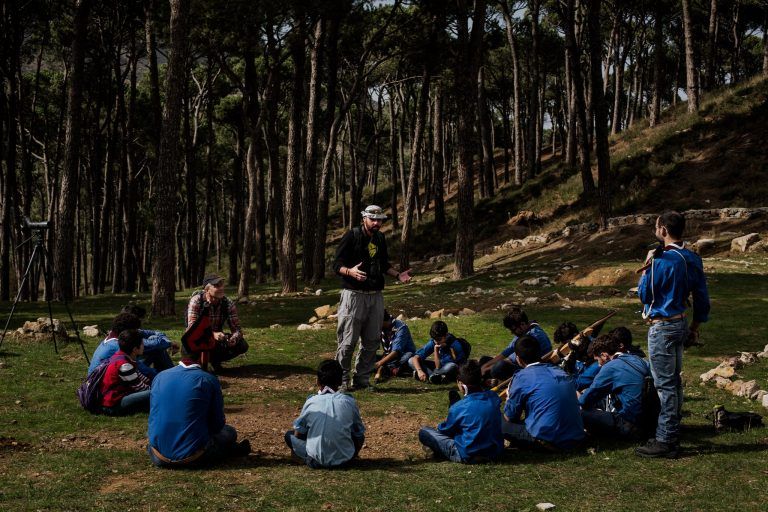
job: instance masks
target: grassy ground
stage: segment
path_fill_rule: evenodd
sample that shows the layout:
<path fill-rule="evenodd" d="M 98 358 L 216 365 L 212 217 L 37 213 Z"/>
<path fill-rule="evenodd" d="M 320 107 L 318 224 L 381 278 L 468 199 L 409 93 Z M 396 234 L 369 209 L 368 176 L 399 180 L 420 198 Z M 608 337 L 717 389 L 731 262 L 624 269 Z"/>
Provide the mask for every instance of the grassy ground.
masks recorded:
<path fill-rule="evenodd" d="M 273 297 L 239 308 L 252 350 L 221 375 L 228 421 L 251 440 L 257 453 L 214 470 L 172 471 L 154 469 L 145 452 L 146 414 L 123 419 L 89 415 L 80 409 L 73 393 L 86 369 L 78 344 L 66 343 L 56 355 L 50 343 L 22 343 L 6 339 L 0 357 L 0 510 L 533 510 L 538 502 L 552 502 L 561 510 L 712 510 L 721 509 L 764 510 L 768 435 L 765 429 L 716 435 L 703 415 L 719 402 L 734 410 L 762 410 L 757 404 L 698 383 L 698 374 L 714 366 L 719 358 L 741 350 L 760 351 L 768 340 L 768 328 L 762 321 L 768 295 L 768 269 L 760 256 L 707 260 L 713 304 L 712 320 L 703 329 L 704 348 L 690 350 L 685 357 L 686 404 L 681 458 L 677 460 L 645 460 L 634 457 L 632 443 L 594 441 L 587 450 L 565 455 L 531 454 L 509 450 L 503 461 L 479 467 L 423 461 L 416 436 L 419 425 L 439 422 L 447 412 L 447 386 L 430 386 L 407 379 L 392 380 L 371 391 L 355 393 L 369 432 L 361 460 L 351 469 L 331 472 L 310 470 L 290 461 L 281 439 L 312 387 L 314 366 L 336 349 L 333 329 L 297 332 L 294 326 L 311 316 L 313 307 L 337 301 L 336 283 L 325 283 L 323 296 Z M 521 301 L 520 295 L 560 293 L 562 300 L 526 308 L 550 332 L 566 318 L 583 326 L 613 307 L 620 313 L 609 326 L 627 325 L 642 346 L 646 329 L 639 319 L 637 299 L 602 288 L 554 287 L 543 290 L 524 287 L 519 280 L 553 266 L 528 262 L 456 283 L 429 285 L 425 276 L 414 285 L 389 287 L 384 296 L 390 309 L 421 317 L 427 309 L 471 307 L 479 314 L 447 319 L 450 329 L 473 342 L 473 357 L 495 353 L 509 340 L 500 323 L 502 305 Z M 79 325 L 97 323 L 105 329 L 116 310 L 132 296 L 85 298 L 74 305 Z M 146 321 L 148 327 L 164 330 L 177 340 L 181 333 L 180 318 L 187 292 L 178 294 L 178 319 Z M 739 372 L 768 389 L 768 364 L 763 362 Z M 44 315 L 40 305 L 22 304 L 13 325 Z M 408 322 L 418 341 L 426 340 L 430 320 Z M 465 293 L 470 284 L 488 292 L 474 297 Z M 86 339 L 89 356 L 98 341 Z"/>

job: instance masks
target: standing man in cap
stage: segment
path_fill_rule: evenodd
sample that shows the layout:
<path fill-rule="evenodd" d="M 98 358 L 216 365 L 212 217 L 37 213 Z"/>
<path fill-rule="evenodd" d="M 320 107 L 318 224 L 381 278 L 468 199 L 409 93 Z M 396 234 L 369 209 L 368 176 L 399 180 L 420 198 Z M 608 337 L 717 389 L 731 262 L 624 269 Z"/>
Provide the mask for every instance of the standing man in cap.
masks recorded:
<path fill-rule="evenodd" d="M 216 274 L 207 274 L 202 283 L 203 289 L 196 292 L 191 296 L 186 312 L 186 326 L 193 325 L 200 315 L 203 308 L 209 308 L 210 319 L 214 337 L 216 341 L 216 348 L 211 354 L 211 363 L 215 371 L 221 370 L 221 363 L 244 353 L 248 350 L 248 345 L 243 336 L 235 303 L 224 295 L 224 279 Z M 230 330 L 229 334 L 223 332 L 224 322 L 229 324 Z"/>
<path fill-rule="evenodd" d="M 410 270 L 399 272 L 390 265 L 385 238 L 380 232 L 381 224 L 388 218 L 380 206 L 370 205 L 362 212 L 362 224 L 347 232 L 342 238 L 337 249 L 333 269 L 341 279 L 342 289 L 338 317 L 337 337 L 338 345 L 336 358 L 343 369 L 341 392 L 370 387 L 369 379 L 375 364 L 375 357 L 379 342 L 384 312 L 384 305 L 382 293 L 386 274 L 405 284 L 411 279 Z M 355 377 L 351 379 L 351 361 L 357 342 L 361 337 L 361 346 L 355 364 Z"/>

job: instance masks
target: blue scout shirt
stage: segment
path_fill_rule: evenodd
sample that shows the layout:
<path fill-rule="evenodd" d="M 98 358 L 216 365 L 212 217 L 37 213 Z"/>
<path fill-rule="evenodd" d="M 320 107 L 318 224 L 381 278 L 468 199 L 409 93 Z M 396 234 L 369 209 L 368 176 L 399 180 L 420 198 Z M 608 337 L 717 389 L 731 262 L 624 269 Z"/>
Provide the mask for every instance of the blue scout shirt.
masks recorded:
<path fill-rule="evenodd" d="M 645 377 L 650 376 L 650 367 L 646 361 L 634 355 L 624 353 L 604 364 L 591 386 L 583 392 L 578 401 L 586 410 L 610 393 L 612 397 L 612 404 L 616 413 L 623 417 L 628 422 L 636 424 L 642 413 L 642 393 Z"/>
<path fill-rule="evenodd" d="M 325 467 L 340 465 L 352 459 L 355 453 L 353 438 L 363 438 L 365 430 L 355 399 L 347 394 L 336 392 L 331 392 L 330 388 L 326 388 L 327 392 L 323 392 L 309 397 L 305 403 L 299 416 L 293 423 L 294 429 L 300 433 L 306 435 L 306 449 L 307 455 Z"/>
<path fill-rule="evenodd" d="M 171 461 L 181 460 L 192 455 L 206 445 L 211 437 L 221 431 L 225 424 L 223 399 L 220 384 L 216 376 L 204 371 L 196 363 L 188 366 L 181 363 L 177 366 L 159 373 L 153 380 L 150 395 L 150 410 L 148 422 L 148 436 L 150 445 Z"/>
<path fill-rule="evenodd" d="M 542 357 L 552 350 L 551 342 L 545 331 L 536 323 L 532 323 L 531 326 L 525 335 L 531 336 L 539 342 L 540 350 L 540 357 Z M 513 362 L 515 362 L 515 346 L 516 342 L 519 337 L 515 336 L 505 349 L 500 353 L 505 357 L 509 359 Z"/>
<path fill-rule="evenodd" d="M 117 338 L 109 338 L 102 341 L 95 350 L 91 358 L 91 362 L 88 369 L 87 374 L 91 373 L 98 367 L 101 362 L 108 360 L 119 350 L 119 347 Z M 159 350 L 165 350 L 171 347 L 171 343 L 163 332 L 148 330 L 139 330 L 144 341 L 144 351 L 149 352 Z M 155 369 L 148 366 L 139 359 L 137 359 L 137 364 L 142 373 L 150 377 L 154 377 L 158 373 Z"/>
<path fill-rule="evenodd" d="M 571 448 L 584 438 L 585 434 L 575 390 L 570 377 L 564 370 L 550 364 L 533 363 L 520 370 L 511 382 L 504 410 L 504 415 L 512 421 L 518 421 L 525 412 L 525 428 L 534 438 L 542 440 L 564 449 Z"/>
<path fill-rule="evenodd" d="M 450 407 L 446 420 L 436 427 L 439 432 L 453 438 L 456 447 L 462 459 L 466 461 L 473 457 L 486 457 L 490 459 L 498 457 L 503 452 L 502 421 L 500 409 L 501 401 L 497 394 L 491 391 L 470 393 Z"/>
<path fill-rule="evenodd" d="M 670 317 L 684 313 L 688 306 L 688 296 L 693 295 L 693 320 L 697 322 L 707 322 L 710 306 L 706 282 L 704 275 L 702 260 L 698 255 L 678 245 L 673 244 L 666 247 L 661 256 L 653 258 L 651 265 L 640 278 L 638 286 L 638 295 L 643 305 L 643 314 L 645 318 Z"/>
<path fill-rule="evenodd" d="M 416 352 L 416 348 L 409 329 L 407 325 L 403 321 L 394 319 L 392 320 L 391 337 L 389 349 L 385 349 L 385 354 L 395 350 L 401 355 Z"/>
<path fill-rule="evenodd" d="M 599 364 L 593 360 L 588 365 L 582 361 L 576 361 L 575 366 L 575 371 L 572 377 L 577 390 L 580 391 L 590 386 L 599 372 L 601 368 Z"/>
<path fill-rule="evenodd" d="M 447 347 L 439 350 L 439 357 L 441 365 L 449 363 L 461 364 L 466 358 L 461 345 L 450 332 L 447 336 Z M 435 341 L 431 338 L 427 343 L 414 354 L 424 361 L 434 361 L 433 354 L 434 353 Z"/>

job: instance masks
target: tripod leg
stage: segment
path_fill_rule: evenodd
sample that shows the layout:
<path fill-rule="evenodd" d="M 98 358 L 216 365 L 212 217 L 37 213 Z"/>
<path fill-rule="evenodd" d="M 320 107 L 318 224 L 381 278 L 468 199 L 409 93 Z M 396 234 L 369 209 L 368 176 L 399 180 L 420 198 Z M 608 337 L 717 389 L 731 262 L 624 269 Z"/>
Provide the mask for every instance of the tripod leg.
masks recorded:
<path fill-rule="evenodd" d="M 26 270 L 21 282 L 20 281 L 19 289 L 14 301 L 9 315 L 7 319 L 3 331 L 1 336 L 0 334 L 0 345 L 1 347 L 5 337 L 11 320 L 14 314 L 15 310 L 20 298 L 24 285 L 28 278 L 32 265 L 36 258 L 38 254 L 38 248 L 39 247 L 35 246 Z"/>
<path fill-rule="evenodd" d="M 83 340 L 80 336 L 79 331 L 74 319 L 69 303 L 66 299 L 62 299 L 71 323 L 72 328 L 77 338 L 88 365 L 90 365 L 90 359 L 87 354 Z M 50 259 L 44 246 L 41 250 L 45 265 L 44 270 L 47 280 L 50 274 L 52 277 L 53 272 L 50 266 Z M 48 302 L 49 312 L 51 308 L 51 301 L 49 298 Z"/>
<path fill-rule="evenodd" d="M 44 280 L 47 291 L 52 289 L 52 280 L 50 274 L 50 270 L 48 266 L 49 262 L 43 246 L 40 247 L 41 257 L 41 269 L 44 276 Z M 54 343 L 55 353 L 58 354 L 58 349 L 55 331 L 55 326 L 53 320 L 51 294 L 49 292 L 48 295 L 47 304 L 49 313 L 49 317 L 51 325 L 51 332 L 53 343 Z"/>

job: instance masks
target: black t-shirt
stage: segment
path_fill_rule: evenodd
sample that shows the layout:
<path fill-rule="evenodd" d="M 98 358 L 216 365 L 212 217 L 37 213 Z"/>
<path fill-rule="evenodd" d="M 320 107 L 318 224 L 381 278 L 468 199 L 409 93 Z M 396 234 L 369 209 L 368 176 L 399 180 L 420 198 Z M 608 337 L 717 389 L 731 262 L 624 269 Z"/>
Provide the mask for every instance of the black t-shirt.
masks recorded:
<path fill-rule="evenodd" d="M 380 232 L 375 232 L 372 237 L 367 236 L 361 227 L 355 227 L 343 236 L 337 248 L 333 268 L 336 273 L 341 279 L 342 288 L 365 291 L 382 290 L 386 273 L 391 267 L 389 261 L 385 238 Z M 366 281 L 358 281 L 351 277 L 339 274 L 341 267 L 351 268 L 362 262 L 360 270 L 366 273 L 367 277 Z"/>

